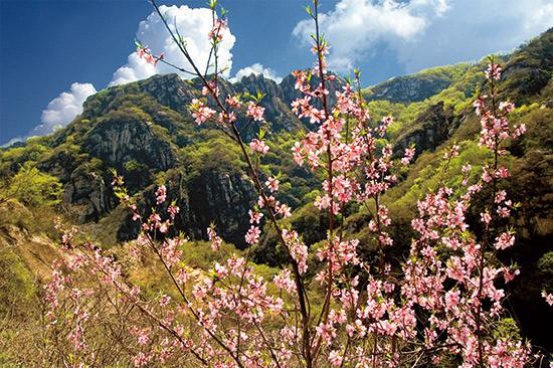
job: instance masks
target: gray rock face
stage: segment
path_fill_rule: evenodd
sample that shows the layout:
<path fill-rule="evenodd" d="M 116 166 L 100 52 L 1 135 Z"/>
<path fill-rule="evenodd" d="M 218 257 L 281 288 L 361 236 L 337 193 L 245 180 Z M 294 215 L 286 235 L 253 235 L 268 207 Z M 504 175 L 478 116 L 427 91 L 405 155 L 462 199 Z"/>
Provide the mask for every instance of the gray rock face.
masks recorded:
<path fill-rule="evenodd" d="M 138 86 L 141 92 L 147 93 L 153 97 L 161 104 L 181 113 L 188 113 L 188 106 L 194 97 L 195 98 L 193 86 L 184 81 L 177 74 L 169 74 L 167 75 L 157 75 L 145 81 L 140 81 Z"/>
<path fill-rule="evenodd" d="M 43 163 L 47 170 L 62 179 L 65 189 L 64 202 L 79 222 L 97 221 L 111 211 L 117 204 L 111 192 L 109 168 L 116 168 L 120 173 L 127 170 L 125 164 L 133 161 L 133 167 L 146 171 L 146 180 L 133 190 L 140 194 L 140 210 L 146 214 L 155 206 L 153 193 L 156 189 L 151 180 L 158 172 L 167 172 L 166 183 L 169 198 L 176 200 L 181 212 L 176 222 L 177 227 L 193 239 L 207 239 L 206 229 L 213 222 L 223 239 L 240 247 L 245 246 L 244 236 L 249 227 L 248 211 L 257 197 L 252 183 L 246 175 L 225 165 L 208 166 L 193 177 L 184 179 L 187 168 L 182 167 L 178 159 L 175 135 L 185 135 L 193 130 L 210 129 L 209 125 L 196 128 L 187 109 L 192 99 L 199 96 L 200 84 L 197 79 L 187 83 L 175 74 L 155 76 L 149 79 L 121 86 L 111 87 L 87 99 L 82 116 L 87 122 L 68 127 L 55 145 L 62 145 L 71 137 L 80 148 L 75 157 L 62 153 Z M 265 94 L 260 103 L 266 110 L 264 128 L 274 131 L 300 129 L 304 124 L 291 113 L 290 102 L 301 94 L 294 90 L 294 79 L 289 75 L 281 85 L 261 76 L 251 75 L 234 84 L 221 80 L 221 96 L 238 93 Z M 121 225 L 118 236 L 122 240 L 131 239 L 138 234 L 137 224 L 129 219 Z M 338 79 L 328 83 L 330 104 L 334 103 L 335 92 L 344 84 Z M 252 125 L 253 132 L 243 131 L 247 136 L 257 133 L 258 125 Z M 239 126 L 247 120 L 243 117 L 239 117 Z M 180 139 L 179 145 L 187 140 Z M 208 104 L 215 104 L 209 98 Z M 312 83 L 317 83 L 315 76 Z"/>
<path fill-rule="evenodd" d="M 91 170 L 91 165 L 85 164 L 80 165 L 78 159 L 73 155 L 66 151 L 60 151 L 45 161 L 38 164 L 39 169 L 59 178 L 63 185 L 64 193 L 62 199 L 65 207 L 74 217 L 76 222 L 81 223 L 85 223 L 91 221 L 97 221 L 105 214 L 110 211 L 111 207 L 109 199 L 109 189 L 100 171 Z"/>
<path fill-rule="evenodd" d="M 432 106 L 420 115 L 412 125 L 412 128 L 399 136 L 396 140 L 393 147 L 394 156 L 399 157 L 403 155 L 406 148 L 415 145 L 416 151 L 416 157 L 420 155 L 423 151 L 431 151 L 447 140 L 454 131 L 457 126 L 457 122 L 455 121 L 452 109 L 445 108 L 443 101 Z"/>
<path fill-rule="evenodd" d="M 107 187 L 103 178 L 100 174 L 93 172 L 89 172 L 83 168 L 79 168 L 72 173 L 69 181 L 64 187 L 64 192 L 63 199 L 65 203 L 70 204 L 70 211 L 76 216 L 77 222 L 84 223 L 90 221 L 98 221 L 101 216 L 110 210 L 110 206 Z"/>
<path fill-rule="evenodd" d="M 288 75 L 281 81 L 280 86 L 282 90 L 284 95 L 284 99 L 288 106 L 292 103 L 295 99 L 303 97 L 302 93 L 294 88 L 295 83 L 296 79 L 292 75 Z M 328 97 L 328 106 L 331 107 L 336 103 L 336 92 L 341 91 L 345 83 L 340 77 L 336 76 L 334 80 L 326 82 L 326 88 L 329 92 Z M 312 76 L 310 83 L 311 87 L 314 88 L 320 83 L 320 79 L 316 76 Z M 314 105 L 321 108 L 321 103 L 317 102 Z"/>
<path fill-rule="evenodd" d="M 258 92 L 265 95 L 259 104 L 265 108 L 265 119 L 271 123 L 271 128 L 275 131 L 284 130 L 291 131 L 301 127 L 301 121 L 291 112 L 290 105 L 286 99 L 283 91 L 280 86 L 272 80 L 252 74 L 248 76 L 243 77 L 242 80 L 234 84 L 233 87 L 237 92 L 248 93 L 255 96 Z"/>
<path fill-rule="evenodd" d="M 249 178 L 242 174 L 234 172 L 230 173 L 216 170 L 212 170 L 204 172 L 187 182 L 183 180 L 182 175 L 178 174 L 174 175 L 166 181 L 168 198 L 175 200 L 181 211 L 175 221 L 176 228 L 185 232 L 187 236 L 194 240 L 202 240 L 207 239 L 207 229 L 213 222 L 219 235 L 226 241 L 235 245 L 240 248 L 246 246 L 244 236 L 249 227 L 249 219 L 248 212 L 256 198 L 256 192 Z M 129 217 L 119 230 L 118 237 L 122 242 L 137 237 L 139 230 L 138 224 Z M 154 200 L 155 187 L 153 186 L 144 192 L 138 206 L 142 212 L 147 212 L 156 207 Z"/>
<path fill-rule="evenodd" d="M 83 105 L 83 111 L 82 116 L 86 118 L 94 118 L 105 114 L 114 109 L 114 104 L 117 104 L 118 100 L 127 97 L 127 96 L 145 94 L 151 97 L 160 104 L 180 113 L 188 114 L 188 106 L 195 96 L 196 86 L 183 80 L 177 74 L 167 74 L 165 75 L 156 75 L 147 79 L 128 84 L 110 87 L 88 98 Z"/>
<path fill-rule="evenodd" d="M 451 80 L 443 79 L 433 76 L 426 78 L 414 76 L 398 77 L 370 88 L 369 100 L 387 100 L 393 102 L 399 102 L 406 103 L 422 101 L 438 93 L 449 86 L 452 82 Z"/>
<path fill-rule="evenodd" d="M 127 111 L 120 114 L 111 116 L 97 125 L 88 133 L 83 145 L 83 150 L 113 166 L 118 167 L 127 161 L 134 160 L 145 164 L 152 168 L 166 170 L 176 165 L 176 159 L 170 143 L 154 131 L 152 123 L 145 120 L 131 111 Z"/>
<path fill-rule="evenodd" d="M 81 151 L 88 160 L 96 160 L 94 165 L 87 160 L 80 166 L 74 157 L 62 151 L 40 165 L 48 171 L 60 178 L 64 184 L 64 203 L 78 222 L 83 223 L 91 221 L 97 221 L 111 210 L 115 205 L 109 184 L 111 175 L 106 169 L 115 167 L 120 173 L 124 165 L 131 160 L 153 170 L 166 170 L 173 167 L 177 164 L 176 156 L 169 140 L 163 137 L 164 129 L 147 121 L 146 115 L 138 113 L 129 108 L 111 112 L 99 119 L 81 139 Z"/>
<path fill-rule="evenodd" d="M 91 97 L 85 102 L 83 116 L 89 118 L 106 113 L 114 108 L 114 102 L 129 94 L 146 94 L 150 96 L 161 105 L 180 113 L 185 117 L 191 119 L 188 107 L 194 98 L 200 97 L 200 92 L 202 85 L 198 78 L 191 81 L 185 81 L 175 74 L 157 75 L 145 80 L 121 86 L 111 87 Z M 232 84 L 225 80 L 219 80 L 219 87 L 223 100 L 229 94 L 246 93 L 256 96 L 258 92 L 265 95 L 260 104 L 266 109 L 265 118 L 271 125 L 272 131 L 286 130 L 290 131 L 301 126 L 301 123 L 290 110 L 290 103 L 292 99 L 287 96 L 282 86 L 262 76 L 250 75 L 242 78 L 242 80 Z M 212 98 L 208 96 L 208 105 L 215 107 L 216 103 Z M 329 88 L 333 97 L 335 88 L 334 83 L 329 83 Z M 245 123 L 246 119 L 239 117 L 239 123 Z M 287 84 L 283 85 L 288 88 Z"/>
<path fill-rule="evenodd" d="M 64 151 L 60 151 L 51 157 L 47 160 L 38 164 L 38 169 L 42 171 L 47 172 L 56 177 L 59 178 L 62 183 L 66 183 L 70 181 L 71 177 L 71 173 L 76 169 L 77 164 L 74 156 L 69 153 Z"/>
<path fill-rule="evenodd" d="M 249 219 L 248 212 L 256 198 L 256 192 L 249 178 L 238 173 L 225 173 L 216 171 L 204 172 L 198 177 L 193 179 L 188 187 L 190 215 L 190 227 L 197 230 L 196 235 L 203 238 L 207 237 L 206 230 L 210 223 L 216 224 L 216 228 L 224 239 L 240 247 L 245 246 L 244 236 L 249 227 Z"/>

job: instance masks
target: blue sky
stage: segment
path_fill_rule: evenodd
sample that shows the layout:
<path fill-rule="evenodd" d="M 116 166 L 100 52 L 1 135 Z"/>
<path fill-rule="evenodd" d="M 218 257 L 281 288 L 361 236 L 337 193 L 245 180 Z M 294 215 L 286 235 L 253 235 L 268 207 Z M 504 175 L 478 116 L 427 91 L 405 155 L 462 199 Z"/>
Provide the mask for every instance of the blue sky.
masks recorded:
<path fill-rule="evenodd" d="M 146 39 L 154 52 L 163 51 L 166 37 L 153 18 L 147 18 L 152 11 L 146 0 L 76 0 L 72 1 L 40 0 L 28 1 L 0 0 L 0 145 L 16 137 L 48 133 L 54 126 L 67 124 L 80 110 L 82 101 L 89 95 L 112 84 L 126 82 L 166 70 L 150 70 L 130 56 L 134 49 L 133 39 L 138 35 Z M 344 73 L 354 66 L 363 68 L 366 85 L 377 83 L 392 77 L 434 66 L 478 59 L 487 54 L 500 51 L 509 51 L 552 26 L 552 1 L 545 0 L 403 0 L 401 8 L 394 0 L 320 0 L 322 4 L 322 27 L 331 45 L 329 60 L 332 69 Z M 302 8 L 308 0 L 227 0 L 222 2 L 228 11 L 230 28 L 223 54 L 227 64 L 232 66 L 228 78 L 238 77 L 255 72 L 278 80 L 294 69 L 303 68 L 312 64 L 306 41 L 312 28 Z M 159 1 L 163 5 L 188 6 L 167 9 L 186 30 L 180 30 L 197 43 L 199 59 L 203 57 L 205 14 L 192 8 L 205 7 L 205 0 Z"/>

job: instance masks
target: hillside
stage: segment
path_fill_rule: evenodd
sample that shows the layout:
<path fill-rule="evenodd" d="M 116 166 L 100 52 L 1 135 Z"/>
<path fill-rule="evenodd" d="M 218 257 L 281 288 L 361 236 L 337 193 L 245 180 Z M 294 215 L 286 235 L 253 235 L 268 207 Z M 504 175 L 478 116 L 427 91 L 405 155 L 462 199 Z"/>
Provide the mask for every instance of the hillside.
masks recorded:
<path fill-rule="evenodd" d="M 246 174 L 246 166 L 238 147 L 214 125 L 196 126 L 187 107 L 199 94 L 200 81 L 184 81 L 176 75 L 169 74 L 103 90 L 87 99 L 82 113 L 67 127 L 50 136 L 30 139 L 26 144 L 0 151 L 0 171 L 7 178 L 30 168 L 37 168 L 46 177 L 35 177 L 51 184 L 52 192 L 38 197 L 38 203 L 26 202 L 22 198 L 1 202 L 0 246 L 1 292 L 15 297 L 1 298 L 0 312 L 19 301 L 29 304 L 37 293 L 34 280 L 45 280 L 54 252 L 51 243 L 59 235 L 52 224 L 57 213 L 77 226 L 83 238 L 93 240 L 103 247 L 116 249 L 139 234 L 139 226 L 115 196 L 112 184 L 112 168 L 124 177 L 130 194 L 137 198 L 138 209 L 147 214 L 154 206 L 154 193 L 158 185 L 166 184 L 168 195 L 182 211 L 174 223 L 190 240 L 190 250 L 199 242 L 197 253 L 206 252 L 207 229 L 212 223 L 224 241 L 240 250 L 246 247 L 244 236 L 250 226 L 248 212 L 258 197 L 254 185 Z M 388 258 L 395 267 L 406 258 L 413 232 L 409 221 L 417 214 L 417 202 L 441 183 L 456 190 L 461 184 L 460 168 L 467 163 L 477 166 L 487 160 L 487 155 L 477 144 L 480 125 L 472 104 L 483 88 L 486 61 L 429 69 L 413 75 L 395 78 L 364 90 L 369 110 L 376 121 L 388 114 L 396 119 L 387 132 L 397 158 L 409 147 L 415 145 L 415 162 L 403 170 L 399 183 L 389 191 L 384 199 L 394 221 L 390 231 L 396 243 Z M 513 173 L 505 189 L 520 206 L 512 222 L 518 229 L 515 248 L 501 254 L 501 258 L 517 263 L 521 272 L 509 291 L 510 309 L 524 336 L 542 349 L 552 353 L 552 336 L 542 325 L 552 327 L 552 308 L 541 302 L 540 291 L 552 288 L 552 29 L 500 59 L 506 71 L 499 83 L 501 97 L 513 101 L 517 107 L 510 115 L 511 120 L 526 124 L 528 132 L 521 141 L 509 143 L 505 164 Z M 314 125 L 296 118 L 289 105 L 299 96 L 294 87 L 294 77 L 288 76 L 279 84 L 262 76 L 251 75 L 235 83 L 223 82 L 222 93 L 264 94 L 260 104 L 265 108 L 266 123 L 248 126 L 245 117 L 238 118 L 242 136 L 249 141 L 263 128 L 272 151 L 260 161 L 267 173 L 280 177 L 282 191 L 278 199 L 296 210 L 287 222 L 304 235 L 304 242 L 313 249 L 324 239 L 327 219 L 314 211 L 313 199 L 322 191 L 319 180 L 308 167 L 295 165 L 290 148 Z M 378 246 L 368 227 L 370 216 L 364 208 L 352 207 L 342 220 L 350 235 L 360 238 L 365 258 L 374 261 Z M 279 248 L 276 233 L 266 224 L 261 241 L 251 257 L 268 276 L 284 263 L 285 257 Z M 444 168 L 443 153 L 453 145 L 460 145 L 460 157 Z M 346 83 L 338 77 L 330 87 L 331 97 Z M 470 225 L 478 223 L 479 214 L 471 214 Z M 44 204 L 52 194 L 60 201 Z"/>
<path fill-rule="evenodd" d="M 205 239 L 207 226 L 212 222 L 219 224 L 225 239 L 240 246 L 244 244 L 243 235 L 249 224 L 238 221 L 246 215 L 254 196 L 252 186 L 244 176 L 240 155 L 229 139 L 213 126 L 195 127 L 187 107 L 199 93 L 196 80 L 189 83 L 172 74 L 106 89 L 86 100 L 83 113 L 69 126 L 50 137 L 30 140 L 27 145 L 4 152 L 0 164 L 6 170 L 30 161 L 40 169 L 59 178 L 64 188 L 63 202 L 78 223 L 98 222 L 110 214 L 117 206 L 111 193 L 111 168 L 115 169 L 125 177 L 132 194 L 146 192 L 156 183 L 163 180 L 169 184 L 169 192 L 177 198 L 179 207 L 187 209 L 181 222 L 183 229 L 194 238 Z M 290 103 L 294 97 L 285 91 L 291 91 L 289 79 L 285 79 L 280 86 L 271 80 L 251 75 L 232 85 L 225 82 L 224 89 L 228 92 L 239 93 L 264 94 L 261 104 L 266 110 L 267 123 L 261 127 L 275 137 L 274 143 L 280 145 L 266 161 L 275 173 L 282 172 L 289 177 L 294 190 L 287 194 L 287 202 L 295 206 L 303 203 L 304 195 L 313 189 L 309 173 L 301 168 L 294 168 L 288 150 L 295 134 L 306 126 L 291 113 Z M 111 219 L 106 222 L 121 224 L 114 227 L 111 237 L 120 241 L 132 238 L 137 232 L 124 219 Z M 259 129 L 253 126 L 244 130 L 243 137 L 249 140 Z M 244 117 L 238 119 L 244 124 Z"/>
<path fill-rule="evenodd" d="M 473 65 L 469 63 L 466 63 L 458 65 L 432 68 L 419 72 L 415 74 L 401 77 L 395 77 L 383 83 L 371 87 L 367 89 L 367 95 L 370 101 L 374 101 L 383 100 L 395 103 L 410 103 L 422 101 L 440 93 L 443 90 L 449 87 L 463 76 Z"/>

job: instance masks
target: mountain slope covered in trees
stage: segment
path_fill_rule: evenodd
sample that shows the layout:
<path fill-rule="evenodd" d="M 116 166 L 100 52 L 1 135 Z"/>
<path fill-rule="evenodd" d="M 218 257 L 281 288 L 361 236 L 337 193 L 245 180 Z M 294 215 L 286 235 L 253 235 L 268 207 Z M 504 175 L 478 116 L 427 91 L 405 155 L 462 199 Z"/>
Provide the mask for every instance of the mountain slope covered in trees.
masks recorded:
<path fill-rule="evenodd" d="M 246 165 L 238 148 L 214 125 L 196 126 L 187 107 L 200 93 L 199 81 L 183 81 L 176 75 L 164 75 L 125 85 L 108 88 L 88 98 L 83 113 L 67 127 L 50 136 L 33 138 L 23 145 L 2 150 L 0 154 L 0 170 L 5 178 L 0 196 L 0 262 L 1 266 L 0 312 L 17 316 L 12 307 L 19 302 L 30 304 L 39 293 L 35 280 L 45 279 L 55 251 L 49 246 L 57 236 L 53 221 L 58 214 L 76 225 L 82 237 L 92 239 L 106 248 L 136 238 L 139 230 L 130 213 L 119 204 L 112 187 L 113 168 L 125 178 L 130 194 L 137 197 L 139 209 L 146 214 L 154 205 L 153 195 L 158 185 L 165 184 L 170 198 L 182 209 L 175 226 L 199 245 L 197 252 L 206 252 L 207 228 L 213 223 L 224 241 L 242 250 L 246 245 L 244 235 L 249 228 L 248 211 L 257 198 L 253 184 L 245 174 Z M 395 78 L 364 90 L 374 122 L 389 114 L 395 119 L 387 133 L 397 157 L 413 144 L 416 149 L 416 162 L 402 170 L 400 183 L 385 196 L 393 221 L 391 233 L 396 242 L 387 254 L 388 261 L 397 266 L 406 257 L 413 234 L 410 223 L 417 213 L 416 204 L 425 194 L 443 184 L 456 190 L 461 184 L 460 168 L 467 163 L 474 164 L 476 177 L 478 165 L 488 159 L 486 152 L 477 145 L 480 123 L 471 104 L 484 87 L 484 61 L 430 69 L 413 75 Z M 505 164 L 513 173 L 505 189 L 520 206 L 512 221 L 518 230 L 515 247 L 501 254 L 501 258 L 516 262 L 521 272 L 509 291 L 514 325 L 521 327 L 521 334 L 548 352 L 552 352 L 552 335 L 541 326 L 552 326 L 552 308 L 545 304 L 540 295 L 542 290 L 552 289 L 552 29 L 507 55 L 499 56 L 505 72 L 499 88 L 501 96 L 517 104 L 510 120 L 526 124 L 528 131 L 522 140 L 509 145 Z M 269 137 L 270 151 L 260 164 L 281 181 L 281 201 L 295 209 L 289 221 L 302 234 L 307 245 L 314 249 L 324 239 L 327 219 L 314 210 L 313 200 L 321 191 L 318 178 L 306 167 L 295 165 L 290 147 L 314 126 L 292 114 L 290 103 L 300 95 L 294 89 L 294 77 L 288 76 L 279 84 L 262 76 L 251 75 L 233 84 L 224 81 L 222 93 L 263 94 L 260 105 L 266 109 L 266 123 L 249 126 L 245 117 L 239 117 L 239 127 L 245 140 L 251 140 L 261 130 Z M 380 251 L 368 225 L 370 218 L 362 207 L 350 209 L 341 221 L 352 235 L 359 238 L 366 258 L 370 261 Z M 285 262 L 285 257 L 271 228 L 266 226 L 260 243 L 253 253 L 254 261 L 268 273 Z M 441 157 L 451 145 L 460 145 L 460 156 L 446 166 Z M 337 77 L 330 88 L 330 97 L 344 85 L 345 81 Z M 0 355 L 0 363 L 17 364 Z M 470 224 L 478 221 L 479 214 L 471 214 Z"/>

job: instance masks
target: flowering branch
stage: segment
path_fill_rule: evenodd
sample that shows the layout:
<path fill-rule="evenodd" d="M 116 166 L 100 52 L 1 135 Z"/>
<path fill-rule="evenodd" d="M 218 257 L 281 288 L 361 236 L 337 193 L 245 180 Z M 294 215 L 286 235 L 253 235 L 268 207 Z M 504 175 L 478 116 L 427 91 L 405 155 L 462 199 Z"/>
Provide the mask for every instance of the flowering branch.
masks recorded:
<path fill-rule="evenodd" d="M 495 338 L 492 326 L 502 317 L 505 292 L 495 284 L 502 275 L 506 284 L 516 276 L 518 271 L 497 261 L 495 253 L 513 246 L 515 238 L 510 230 L 498 233 L 501 223 L 516 207 L 496 184 L 510 173 L 501 163 L 503 141 L 523 135 L 525 126 L 511 127 L 507 118 L 514 105 L 506 102 L 497 103 L 496 81 L 500 80 L 501 67 L 492 61 L 486 73 L 491 92 L 474 103 L 482 125 L 480 143 L 492 152 L 492 166 L 484 165 L 480 182 L 470 184 L 470 166 L 464 164 L 462 185 L 457 194 L 445 185 L 442 173 L 439 187 L 418 202 L 418 216 L 411 222 L 416 235 L 411 244 L 409 258 L 394 273 L 384 254 L 395 243 L 387 231 L 392 223 L 383 194 L 398 182 L 396 173 L 414 159 L 415 147 L 406 148 L 402 158 L 395 158 L 385 136 L 393 118 L 372 119 L 363 97 L 359 71 L 335 94 L 336 103 L 331 107 L 328 86 L 337 77 L 326 72 L 328 46 L 320 32 L 319 0 L 306 8 L 315 25 L 312 51 L 318 59 L 310 71 L 294 71 L 295 87 L 302 95 L 291 104 L 293 113 L 314 125 L 292 149 L 295 162 L 321 174 L 323 188 L 313 204 L 328 216 L 327 240 L 316 251 L 314 278 L 308 272 L 309 249 L 297 232 L 281 221 L 291 215 L 291 208 L 275 199 L 281 185 L 279 176 L 262 176 L 259 162 L 270 150 L 263 130 L 247 144 L 236 122 L 239 113 L 247 117 L 247 126 L 264 120 L 264 108 L 259 105 L 263 96 L 220 95 L 218 51 L 227 22 L 216 13 L 217 0 L 209 1 L 212 12 L 211 49 L 205 69 L 195 64 L 178 29 L 171 29 L 154 0 L 149 0 L 203 87 L 189 107 L 196 125 L 213 122 L 240 147 L 250 177 L 259 195 L 257 203 L 249 212 L 250 227 L 244 237 L 249 247 L 245 257 L 223 255 L 223 241 L 212 224 L 207 231 L 212 250 L 222 257 L 209 271 L 193 270 L 182 261 L 185 237 L 167 237 L 179 210 L 175 202 L 167 204 L 167 189 L 162 184 L 154 194 L 156 206 L 148 216 L 142 215 L 124 187 L 122 178 L 114 174 L 115 193 L 140 224 L 142 231 L 130 250 L 138 255 L 142 248 L 160 261 L 178 301 L 165 294 L 160 297 L 156 308 L 138 299 L 139 291 L 124 278 L 121 265 L 89 243 L 82 253 L 67 234 L 63 242 L 69 259 L 67 275 L 58 267 L 47 290 L 54 317 L 57 310 L 61 317 L 76 305 L 78 310 L 70 315 L 71 343 L 84 362 L 86 346 L 84 337 L 90 326 L 90 304 L 80 291 L 78 300 L 68 293 L 71 272 L 90 270 L 112 307 L 122 298 L 148 318 L 149 326 L 138 323 L 131 330 L 140 352 L 132 358 L 135 366 L 144 366 L 186 351 L 204 366 L 308 366 L 365 367 L 439 365 L 458 356 L 464 366 L 523 366 L 529 362 L 530 346 L 515 339 Z M 270 283 L 254 273 L 250 258 L 253 247 L 260 241 L 262 217 L 266 215 L 290 261 L 290 266 L 279 271 Z M 359 252 L 361 241 L 348 235 L 337 220 L 351 204 L 364 204 L 371 216 L 367 227 L 378 248 L 378 260 L 373 264 Z M 481 212 L 482 235 L 472 233 L 465 216 L 486 184 L 492 187 L 491 201 Z M 183 70 L 139 44 L 137 53 L 152 63 L 162 62 L 179 70 Z M 456 144 L 446 152 L 444 172 L 460 151 Z M 190 324 L 189 337 L 185 338 L 185 324 Z M 320 284 L 320 290 L 307 289 L 314 284 Z M 319 78 L 318 83 L 310 83 L 313 75 Z M 103 306 L 100 297 L 93 306 Z M 268 292 L 271 284 L 278 292 Z M 213 65 L 214 75 L 207 75 Z M 551 304 L 552 296 L 544 294 Z"/>

